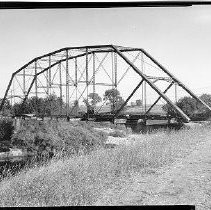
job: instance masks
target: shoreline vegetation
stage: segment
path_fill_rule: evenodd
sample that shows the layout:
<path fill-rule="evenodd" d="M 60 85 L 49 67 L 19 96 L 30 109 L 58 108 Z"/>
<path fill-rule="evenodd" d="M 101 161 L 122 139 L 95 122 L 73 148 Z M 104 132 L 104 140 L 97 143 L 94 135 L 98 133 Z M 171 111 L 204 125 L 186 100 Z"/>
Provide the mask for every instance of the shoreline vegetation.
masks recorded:
<path fill-rule="evenodd" d="M 134 173 L 149 173 L 154 170 L 155 171 L 165 166 L 171 165 L 179 158 L 187 156 L 199 143 L 207 140 L 211 134 L 210 125 L 206 125 L 189 129 L 184 129 L 169 132 L 161 131 L 152 134 L 136 135 L 132 138 L 131 144 L 126 145 L 122 144 L 110 149 L 106 149 L 102 146 L 106 143 L 108 135 L 98 129 L 93 129 L 96 125 L 87 125 L 80 122 L 67 124 L 63 122 L 59 124 L 51 123 L 44 125 L 38 125 L 43 129 L 39 130 L 34 123 L 25 125 L 20 130 L 13 135 L 12 140 L 19 140 L 18 143 L 22 142 L 22 146 L 35 150 L 42 146 L 45 150 L 49 145 L 53 146 L 57 153 L 48 161 L 25 168 L 14 175 L 8 174 L 0 183 L 0 206 L 61 206 L 94 205 L 102 198 L 104 193 L 115 187 L 124 185 Z M 106 126 L 104 123 L 98 126 L 102 128 Z M 43 139 L 48 139 L 47 143 L 44 143 Z M 119 138 L 123 137 L 123 134 L 119 134 Z M 113 135 L 118 137 L 118 133 Z M 31 141 L 26 141 L 29 137 Z"/>

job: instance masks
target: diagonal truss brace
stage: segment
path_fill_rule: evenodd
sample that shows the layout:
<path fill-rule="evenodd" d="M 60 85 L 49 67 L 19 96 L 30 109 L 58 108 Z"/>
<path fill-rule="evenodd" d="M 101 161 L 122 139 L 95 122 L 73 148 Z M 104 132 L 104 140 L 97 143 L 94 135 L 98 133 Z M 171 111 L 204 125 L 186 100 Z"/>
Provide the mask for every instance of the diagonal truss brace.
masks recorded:
<path fill-rule="evenodd" d="M 161 97 L 160 95 L 157 99 L 150 107 L 146 112 L 145 114 L 146 116 L 157 103 L 161 98 Z M 163 93 L 165 94 L 170 88 L 174 83 L 175 82 L 171 82 L 169 86 L 165 89 Z"/>
<path fill-rule="evenodd" d="M 172 74 L 163 66 L 148 53 L 143 49 L 141 49 L 139 50 L 143 53 L 150 59 L 158 66 L 169 76 L 173 79 L 172 80 L 180 86 L 195 99 L 199 102 L 201 103 L 207 108 L 211 111 L 211 107 L 210 107 L 203 101 L 198 97 L 188 88 L 180 81 Z"/>
<path fill-rule="evenodd" d="M 135 88 L 126 100 L 116 112 L 114 116 L 115 117 L 118 115 L 127 103 L 134 94 L 142 84 L 144 81 L 144 79 L 141 80 L 141 81 Z"/>
<path fill-rule="evenodd" d="M 117 47 L 112 45 L 113 48 L 119 56 L 123 58 L 123 60 L 124 60 L 133 68 L 135 72 L 141 76 L 143 80 L 145 80 L 151 87 L 152 88 L 168 103 L 169 103 L 174 110 L 182 117 L 185 122 L 189 122 L 190 120 L 190 118 L 177 106 L 163 93 L 158 89 L 156 85 L 149 80 L 133 63 L 119 50 L 118 51 Z"/>

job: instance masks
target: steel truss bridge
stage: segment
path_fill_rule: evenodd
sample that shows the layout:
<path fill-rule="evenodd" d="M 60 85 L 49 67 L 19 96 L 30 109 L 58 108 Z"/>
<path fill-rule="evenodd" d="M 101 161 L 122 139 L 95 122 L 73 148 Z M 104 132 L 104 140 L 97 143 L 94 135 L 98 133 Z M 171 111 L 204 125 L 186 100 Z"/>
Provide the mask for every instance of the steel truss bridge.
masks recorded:
<path fill-rule="evenodd" d="M 209 106 L 199 98 L 179 80 L 173 75 L 147 52 L 143 49 L 111 45 L 99 45 L 97 46 L 69 47 L 60 49 L 56 51 L 37 57 L 32 60 L 13 73 L 6 90 L 0 107 L 0 111 L 3 111 L 4 104 L 7 98 L 13 104 L 18 102 L 24 104 L 28 98 L 34 96 L 44 98 L 53 94 L 61 98 L 61 109 L 57 115 L 61 117 L 77 117 L 77 114 L 73 115 L 74 105 L 75 100 L 81 105 L 85 99 L 88 100 L 89 93 L 97 93 L 102 96 L 105 90 L 113 88 L 119 90 L 124 99 L 124 103 L 119 107 L 115 109 L 115 98 L 114 98 L 113 110 L 102 112 L 103 108 L 107 106 L 108 101 L 104 100 L 97 107 L 97 103 L 94 103 L 94 112 L 90 114 L 87 110 L 86 119 L 92 118 L 98 121 L 105 120 L 113 120 L 117 118 L 125 118 L 126 115 L 121 112 L 132 98 L 140 99 L 143 103 L 143 110 L 135 114 L 130 113 L 128 119 L 134 120 L 143 119 L 169 119 L 169 116 L 164 116 L 152 114 L 152 110 L 157 103 L 162 100 L 166 103 L 170 105 L 177 114 L 178 118 L 184 122 L 189 122 L 190 118 L 176 105 L 177 97 L 177 88 L 181 89 L 206 107 L 211 110 Z M 150 106 L 147 106 L 147 99 L 153 98 Z M 173 94 L 173 100 L 170 98 Z M 36 114 L 36 105 L 34 108 Z M 167 94 L 171 91 L 170 95 Z"/>

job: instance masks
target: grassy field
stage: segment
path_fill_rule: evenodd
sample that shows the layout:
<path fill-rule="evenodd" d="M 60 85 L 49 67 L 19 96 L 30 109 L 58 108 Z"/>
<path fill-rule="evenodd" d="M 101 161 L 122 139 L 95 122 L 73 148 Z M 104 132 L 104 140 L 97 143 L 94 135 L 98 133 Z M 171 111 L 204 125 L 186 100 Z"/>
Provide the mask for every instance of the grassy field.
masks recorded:
<path fill-rule="evenodd" d="M 104 192 L 106 192 L 117 185 L 123 186 L 125 181 L 130 178 L 134 172 L 139 173 L 148 173 L 151 169 L 156 170 L 164 166 L 170 165 L 175 162 L 178 158 L 185 157 L 190 151 L 194 149 L 199 142 L 203 141 L 211 135 L 211 131 L 210 126 L 202 126 L 194 129 L 186 130 L 186 129 L 175 132 L 160 132 L 149 135 L 141 135 L 135 139 L 131 144 L 126 146 L 122 145 L 111 149 L 99 149 L 87 154 L 79 154 L 71 157 L 55 158 L 48 162 L 44 165 L 26 169 L 15 176 L 9 176 L 0 182 L 0 206 L 46 206 L 69 205 L 93 205 L 102 197 Z"/>

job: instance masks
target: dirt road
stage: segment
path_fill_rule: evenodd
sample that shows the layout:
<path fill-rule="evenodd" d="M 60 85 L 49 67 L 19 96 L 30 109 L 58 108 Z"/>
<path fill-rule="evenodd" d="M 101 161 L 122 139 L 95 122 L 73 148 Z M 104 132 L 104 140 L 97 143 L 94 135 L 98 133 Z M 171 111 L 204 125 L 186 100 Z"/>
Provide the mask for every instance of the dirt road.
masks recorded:
<path fill-rule="evenodd" d="M 95 204 L 98 205 L 178 205 L 182 204 L 187 205 L 196 205 L 196 209 L 211 209 L 211 137 L 206 139 L 207 140 L 201 142 L 189 151 L 187 156 L 179 158 L 172 165 L 161 168 L 157 170 L 149 169 L 140 174 L 140 172 L 131 176 L 130 181 L 127 181 L 124 185 L 118 186 L 106 192 L 102 199 Z"/>

